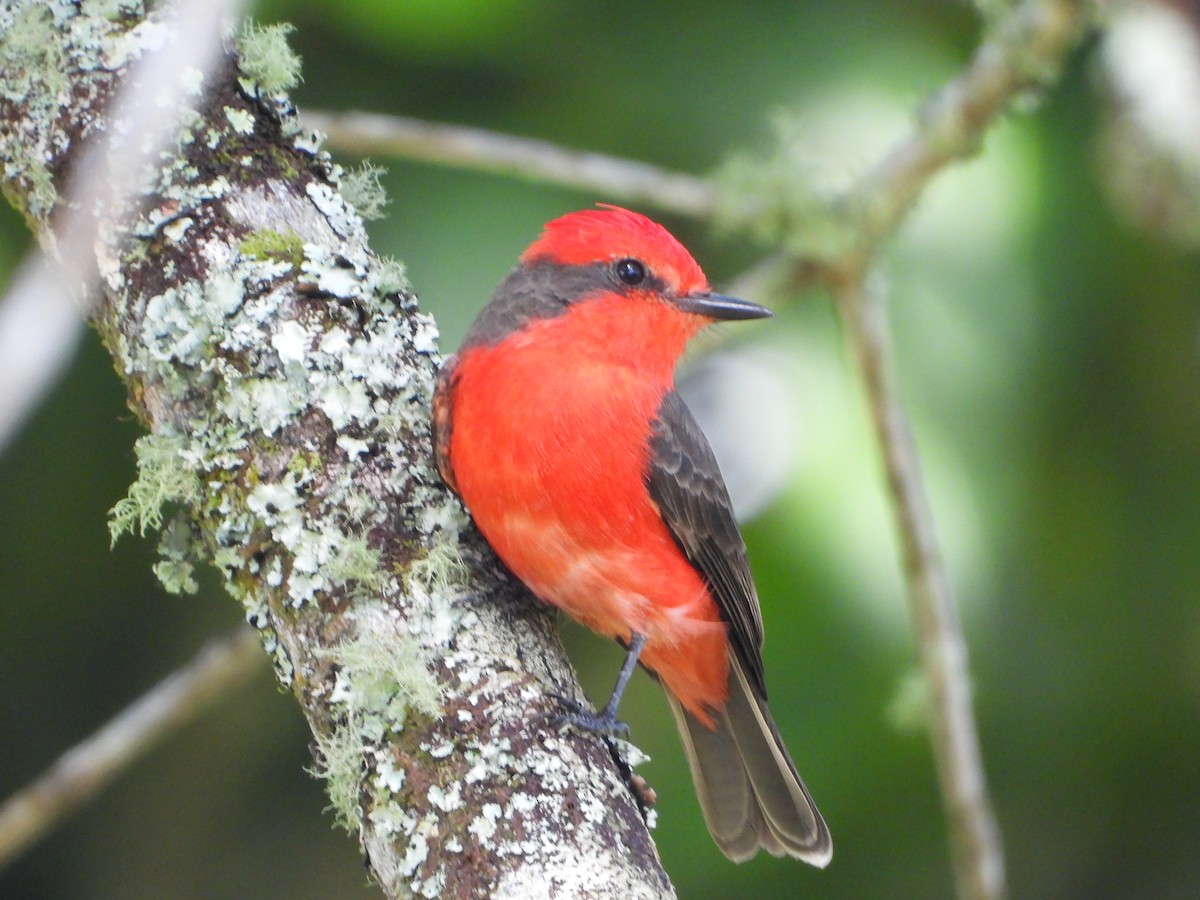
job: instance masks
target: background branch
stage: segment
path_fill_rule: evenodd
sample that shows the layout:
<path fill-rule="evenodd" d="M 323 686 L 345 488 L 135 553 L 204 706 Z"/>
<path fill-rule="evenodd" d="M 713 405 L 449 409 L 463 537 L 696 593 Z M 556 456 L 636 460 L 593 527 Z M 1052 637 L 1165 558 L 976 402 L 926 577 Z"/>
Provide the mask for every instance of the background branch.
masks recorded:
<path fill-rule="evenodd" d="M 959 896 L 976 900 L 997 900 L 1007 894 L 1001 835 L 992 810 L 972 703 L 967 644 L 963 636 L 954 594 L 941 552 L 909 420 L 893 372 L 889 334 L 879 280 L 870 276 L 873 259 L 935 174 L 981 145 L 986 131 L 1022 92 L 1043 88 L 1060 70 L 1066 53 L 1075 45 L 1085 27 L 1084 4 L 1073 0 L 1025 0 L 998 24 L 996 36 L 979 48 L 968 68 L 928 102 L 916 132 L 897 146 L 848 198 L 853 215 L 855 242 L 840 258 L 815 264 L 838 300 L 839 314 L 862 377 L 890 491 L 921 667 L 929 694 L 929 719 L 944 807 L 946 811 Z"/>
<path fill-rule="evenodd" d="M 427 121 L 409 117 L 361 112 L 335 112 L 308 110 L 301 115 L 307 125 L 324 132 L 331 148 L 349 154 L 401 157 L 434 164 L 489 172 L 558 185 L 607 197 L 610 201 L 648 205 L 699 218 L 712 216 L 716 192 L 706 180 L 664 170 L 650 164 L 622 159 L 598 153 L 569 149 L 554 143 L 465 126 Z"/>
<path fill-rule="evenodd" d="M 217 700 L 222 700 L 263 666 L 264 658 L 259 641 L 252 631 L 244 629 L 227 638 L 207 644 L 194 660 L 165 679 L 82 742 L 63 754 L 43 775 L 0 805 L 0 869 L 11 861 L 150 750 L 155 743 L 194 720 Z"/>
<path fill-rule="evenodd" d="M 851 213 L 851 223 L 857 238 L 856 266 L 860 268 L 889 240 L 931 180 L 949 165 L 981 151 L 986 133 L 1018 98 L 1050 87 L 1057 78 L 1068 54 L 1080 38 L 1087 23 L 1087 0 L 1027 0 L 1016 5 L 993 26 L 991 36 L 977 49 L 966 69 L 923 105 L 914 133 L 897 143 L 884 159 L 840 200 Z"/>
<path fill-rule="evenodd" d="M 954 594 L 940 549 L 909 421 L 894 378 L 891 348 L 879 279 L 852 278 L 835 286 L 842 322 L 864 384 L 870 415 L 883 460 L 908 587 L 912 622 L 928 696 L 928 713 L 943 801 L 947 814 L 960 897 L 987 900 L 1006 896 L 1002 840 L 991 806 L 972 704 L 967 646 L 958 616 Z"/>

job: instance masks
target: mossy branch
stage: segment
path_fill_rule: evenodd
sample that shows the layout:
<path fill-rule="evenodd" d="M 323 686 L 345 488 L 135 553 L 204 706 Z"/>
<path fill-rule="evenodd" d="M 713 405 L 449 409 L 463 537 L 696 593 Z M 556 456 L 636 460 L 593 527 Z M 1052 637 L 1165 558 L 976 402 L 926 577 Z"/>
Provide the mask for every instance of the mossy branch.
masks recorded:
<path fill-rule="evenodd" d="M 158 572 L 170 588 L 189 589 L 192 563 L 214 564 L 309 720 L 342 822 L 357 832 L 375 877 L 389 896 L 571 895 L 651 898 L 672 895 L 638 808 L 604 745 L 590 736 L 545 728 L 549 692 L 577 692 L 550 618 L 499 570 L 430 465 L 429 403 L 438 360 L 436 328 L 407 291 L 402 268 L 371 253 L 359 213 L 339 193 L 343 174 L 300 126 L 283 90 L 299 75 L 278 31 L 249 28 L 200 92 L 192 72 L 172 74 L 189 80 L 175 141 L 105 211 L 82 269 L 101 273 L 91 314 L 128 388 L 131 407 L 151 432 L 139 445 L 139 480 L 114 512 L 113 531 L 155 529 L 173 508 Z M 18 22 L 37 31 L 36 51 L 0 53 L 0 148 L 6 191 L 44 239 L 64 218 L 62 179 L 81 151 L 81 135 L 121 134 L 108 119 L 111 97 L 135 61 L 160 46 L 173 53 L 183 40 L 161 10 L 136 2 L 60 5 L 52 16 L 38 0 L 0 1 L 0 32 Z M 370 170 L 357 177 L 356 202 L 369 213 L 382 201 Z"/>

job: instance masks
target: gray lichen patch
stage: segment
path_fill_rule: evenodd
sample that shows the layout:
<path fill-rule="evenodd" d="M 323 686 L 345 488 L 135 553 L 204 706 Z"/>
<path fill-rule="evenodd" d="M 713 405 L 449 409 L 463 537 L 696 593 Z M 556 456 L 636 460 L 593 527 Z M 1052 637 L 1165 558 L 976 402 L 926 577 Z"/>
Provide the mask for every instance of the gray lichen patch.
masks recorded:
<path fill-rule="evenodd" d="M 211 78 L 196 111 L 179 110 L 183 131 L 121 218 L 101 229 L 97 261 L 103 288 L 96 323 L 129 389 L 130 404 L 153 434 L 139 445 L 139 477 L 113 515 L 115 530 L 161 528 L 159 578 L 173 591 L 194 588 L 193 559 L 211 559 L 274 660 L 279 681 L 294 691 L 312 726 L 340 822 L 357 827 L 376 875 L 392 894 L 464 896 L 469 883 L 484 890 L 527 863 L 539 872 L 573 868 L 570 859 L 621 860 L 627 843 L 653 858 L 653 850 L 602 745 L 591 738 L 536 725 L 546 711 L 545 689 L 570 692 L 570 673 L 556 650 L 547 617 L 502 578 L 431 465 L 429 408 L 437 366 L 437 328 L 408 294 L 401 265 L 370 253 L 361 217 L 339 192 L 340 171 L 299 126 L 287 98 L 270 91 L 270 76 L 234 71 L 231 65 Z M 113 63 L 95 83 L 108 88 L 124 64 L 164 37 L 154 19 L 140 22 L 117 0 L 82 3 L 43 3 L 54 26 L 112 35 L 88 57 L 72 49 L 63 56 L 72 79 L 100 60 Z M 56 124 L 31 130 L 29 148 L 52 180 L 74 139 L 95 125 L 91 95 L 79 106 L 45 107 Z M 33 197 L 35 185 L 18 157 L 17 173 L 5 173 L 6 183 Z M 31 15 L 31 29 L 47 21 L 27 2 L 5 6 Z M 99 10 L 99 24 L 77 24 Z"/>
<path fill-rule="evenodd" d="M 107 3 L 101 14 L 81 15 L 77 4 L 62 0 L 12 0 L 0 9 L 0 105 L 29 111 L 16 118 L 0 108 L 0 117 L 22 121 L 21 132 L 7 132 L 0 142 L 0 158 L 4 159 L 2 178 L 6 198 L 24 214 L 31 227 L 45 237 L 50 215 L 60 197 L 56 184 L 65 167 L 67 155 L 81 138 L 89 137 L 99 126 L 99 111 L 111 94 L 114 73 L 140 52 L 139 40 L 126 40 L 127 32 L 154 27 L 146 22 L 135 24 L 144 12 L 141 2 Z M 69 78 L 72 71 L 87 77 Z"/>

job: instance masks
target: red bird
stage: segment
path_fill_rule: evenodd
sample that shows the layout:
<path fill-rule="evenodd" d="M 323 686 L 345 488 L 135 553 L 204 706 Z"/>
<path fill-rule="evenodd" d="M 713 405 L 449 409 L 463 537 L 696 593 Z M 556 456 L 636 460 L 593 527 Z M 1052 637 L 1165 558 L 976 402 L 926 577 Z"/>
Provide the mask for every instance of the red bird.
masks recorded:
<path fill-rule="evenodd" d="M 667 691 L 710 833 L 725 855 L 740 862 L 762 849 L 824 867 L 833 855 L 830 836 L 768 712 L 761 651 L 763 632 L 756 591 L 719 467 L 702 432 L 673 387 L 673 371 L 690 338 L 712 322 L 770 316 L 765 307 L 713 293 L 695 259 L 665 228 L 634 212 L 607 207 L 567 215 L 548 223 L 473 323 L 458 354 L 445 363 L 435 397 L 435 445 L 438 467 L 502 562 L 539 598 L 629 649 L 610 703 L 598 714 L 567 715 L 568 720 L 601 730 L 617 731 L 616 705 L 636 662 L 655 675 Z"/>

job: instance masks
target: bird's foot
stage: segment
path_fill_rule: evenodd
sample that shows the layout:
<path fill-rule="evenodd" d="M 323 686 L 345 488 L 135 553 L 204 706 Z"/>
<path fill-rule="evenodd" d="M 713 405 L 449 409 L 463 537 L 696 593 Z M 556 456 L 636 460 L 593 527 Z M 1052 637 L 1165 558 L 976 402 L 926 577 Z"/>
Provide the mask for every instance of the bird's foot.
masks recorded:
<path fill-rule="evenodd" d="M 596 711 L 568 697 L 553 693 L 548 695 L 563 707 L 559 711 L 547 713 L 545 718 L 556 725 L 569 724 L 586 731 L 605 737 L 616 737 L 627 738 L 630 730 L 628 724 L 616 718 L 616 710 L 607 706 L 602 710 Z"/>

